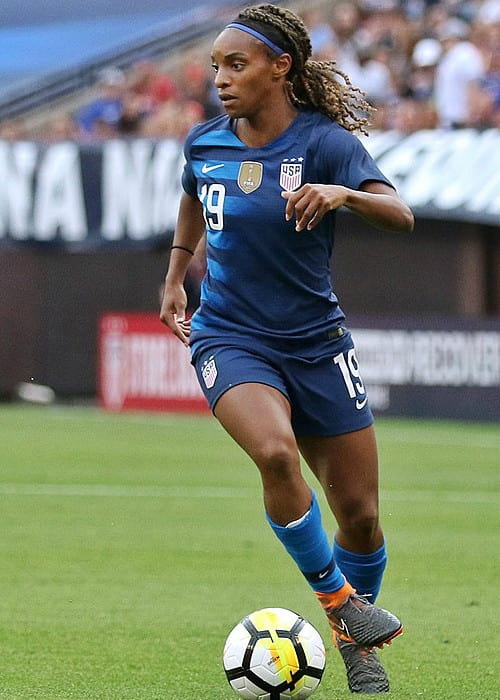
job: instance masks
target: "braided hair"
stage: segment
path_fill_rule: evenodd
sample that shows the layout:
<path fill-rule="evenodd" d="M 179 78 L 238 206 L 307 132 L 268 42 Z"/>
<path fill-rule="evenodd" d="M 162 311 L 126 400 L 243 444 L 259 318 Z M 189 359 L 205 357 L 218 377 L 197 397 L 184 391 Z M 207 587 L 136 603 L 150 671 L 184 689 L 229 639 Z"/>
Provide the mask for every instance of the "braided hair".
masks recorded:
<path fill-rule="evenodd" d="M 335 61 L 319 61 L 311 60 L 312 48 L 308 32 L 302 20 L 292 11 L 269 4 L 262 4 L 246 8 L 239 13 L 236 20 L 252 20 L 279 33 L 283 38 L 282 44 L 292 58 L 292 66 L 288 75 L 287 87 L 290 99 L 295 106 L 309 108 L 320 112 L 350 131 L 360 131 L 365 134 L 369 123 L 368 116 L 374 110 L 365 99 L 364 94 L 360 89 L 353 86 L 348 76 L 336 67 Z M 276 54 L 270 49 L 266 49 L 273 58 Z"/>

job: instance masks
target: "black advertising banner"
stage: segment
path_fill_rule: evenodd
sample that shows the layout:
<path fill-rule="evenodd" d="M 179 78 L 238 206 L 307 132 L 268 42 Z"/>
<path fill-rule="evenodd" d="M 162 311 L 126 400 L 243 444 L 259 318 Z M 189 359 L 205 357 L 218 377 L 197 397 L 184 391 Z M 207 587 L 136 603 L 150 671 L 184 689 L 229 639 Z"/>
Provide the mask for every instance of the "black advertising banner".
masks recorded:
<path fill-rule="evenodd" d="M 123 141 L 117 140 L 94 146 L 81 146 L 67 142 L 46 146 L 30 142 L 9 144 L 0 141 L 0 243 L 20 244 L 29 242 L 42 244 L 57 243 L 79 250 L 110 244 L 153 244 L 159 238 L 173 231 L 177 215 L 183 159 L 182 149 L 178 143 L 173 141 L 152 142 L 144 140 Z"/>
<path fill-rule="evenodd" d="M 428 320 L 404 318 L 398 319 L 356 318 L 351 320 L 350 326 L 355 343 L 362 376 L 365 383 L 372 408 L 377 414 L 500 421 L 500 319 L 466 321 L 434 318 Z"/>
<path fill-rule="evenodd" d="M 134 245 L 151 246 L 174 230 L 181 190 L 180 180 L 183 164 L 182 144 L 174 141 L 114 140 L 94 145 L 84 145 L 67 142 L 46 145 L 30 142 L 0 143 L 0 245 L 57 244 L 76 250 L 113 245 Z M 459 130 L 450 132 L 424 131 L 404 137 L 395 132 L 374 133 L 362 140 L 383 171 L 394 183 L 403 197 L 419 217 L 475 222 L 495 226 L 500 224 L 500 135 L 498 128 L 485 131 Z"/>
<path fill-rule="evenodd" d="M 451 131 L 431 130 L 416 132 L 404 138 L 393 132 L 374 133 L 362 141 L 383 172 L 397 187 L 402 197 L 419 217 L 477 222 L 496 226 L 500 226 L 500 129 L 490 129 L 480 132 L 469 128 Z"/>

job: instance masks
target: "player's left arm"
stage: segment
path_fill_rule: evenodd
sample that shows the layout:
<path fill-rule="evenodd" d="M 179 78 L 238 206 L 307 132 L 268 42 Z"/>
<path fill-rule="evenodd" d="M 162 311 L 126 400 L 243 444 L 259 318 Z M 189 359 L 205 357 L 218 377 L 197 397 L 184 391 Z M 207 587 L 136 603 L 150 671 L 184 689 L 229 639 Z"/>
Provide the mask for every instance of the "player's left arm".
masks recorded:
<path fill-rule="evenodd" d="M 410 209 L 393 188 L 387 184 L 380 181 L 368 180 L 361 184 L 360 189 L 356 190 L 340 185 L 306 184 L 294 192 L 282 192 L 282 196 L 287 200 L 285 212 L 285 220 L 290 220 L 295 213 L 296 219 L 296 231 L 312 230 L 329 211 L 345 206 L 378 228 L 395 231 L 409 232 L 413 230 L 414 218 Z"/>

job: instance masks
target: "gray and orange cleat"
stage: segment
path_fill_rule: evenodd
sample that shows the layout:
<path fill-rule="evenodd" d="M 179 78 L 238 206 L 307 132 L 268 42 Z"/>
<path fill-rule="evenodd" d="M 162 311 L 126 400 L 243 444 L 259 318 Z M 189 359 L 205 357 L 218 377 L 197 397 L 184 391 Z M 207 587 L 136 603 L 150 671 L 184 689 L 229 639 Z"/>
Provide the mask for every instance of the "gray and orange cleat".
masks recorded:
<path fill-rule="evenodd" d="M 352 592 L 343 603 L 337 607 L 331 607 L 325 609 L 330 625 L 335 633 L 342 637 L 350 639 L 357 644 L 366 647 L 372 647 L 376 646 L 382 648 L 383 644 L 388 644 L 397 636 L 403 632 L 402 624 L 395 615 L 371 603 L 365 598 Z"/>
<path fill-rule="evenodd" d="M 346 669 L 349 690 L 353 693 L 377 694 L 389 692 L 389 681 L 386 673 L 378 658 L 374 648 L 360 645 L 353 641 L 334 633 L 333 636 L 334 643 L 341 655 Z"/>

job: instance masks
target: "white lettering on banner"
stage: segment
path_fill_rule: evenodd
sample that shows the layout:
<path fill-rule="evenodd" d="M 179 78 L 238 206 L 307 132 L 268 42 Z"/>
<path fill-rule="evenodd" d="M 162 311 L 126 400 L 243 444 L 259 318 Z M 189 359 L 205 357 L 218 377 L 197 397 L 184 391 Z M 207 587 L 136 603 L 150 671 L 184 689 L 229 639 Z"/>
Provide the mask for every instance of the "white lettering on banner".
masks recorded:
<path fill-rule="evenodd" d="M 369 134 L 369 136 L 359 135 L 358 137 L 374 159 L 378 159 L 383 153 L 392 148 L 399 142 L 401 141 L 401 135 L 396 131 L 374 131 Z"/>
<path fill-rule="evenodd" d="M 481 151 L 482 159 L 477 161 L 484 175 L 484 181 L 481 188 L 471 187 L 471 181 L 469 167 L 463 169 L 469 174 L 468 186 L 467 190 L 470 191 L 471 196 L 467 208 L 473 212 L 481 212 L 484 210 L 500 215 L 500 169 L 498 165 L 500 160 L 497 151 L 500 132 L 497 128 L 481 133 Z"/>
<path fill-rule="evenodd" d="M 199 386 L 194 369 L 190 364 L 188 351 L 180 342 L 172 340 L 164 335 L 154 335 L 139 333 L 131 333 L 123 338 L 125 347 L 123 370 L 123 377 L 126 386 L 125 393 L 128 398 L 202 398 L 203 394 Z"/>
<path fill-rule="evenodd" d="M 424 182 L 420 183 L 420 190 L 412 192 L 410 186 L 406 186 L 407 179 L 409 181 L 415 168 L 420 165 L 428 152 L 438 161 L 438 149 L 435 143 L 435 135 L 433 131 L 421 131 L 411 135 L 388 150 L 378 159 L 377 163 L 388 179 L 395 183 L 401 194 L 404 187 L 405 191 L 405 198 L 412 196 L 412 206 L 423 204 L 430 200 L 435 191 L 435 185 L 429 185 L 427 181 L 432 179 L 432 172 L 427 173 Z M 439 175 L 439 167 L 436 174 Z M 367 144 L 369 149 L 369 138 Z"/>
<path fill-rule="evenodd" d="M 0 239 L 48 241 L 59 239 L 71 243 L 126 240 L 146 241 L 156 235 L 174 231 L 181 193 L 181 176 L 184 160 L 181 144 L 173 140 L 151 141 L 138 139 L 129 141 L 116 140 L 103 143 L 100 150 L 66 142 L 43 146 L 37 143 L 0 141 Z M 425 130 L 403 137 L 396 131 L 372 133 L 363 143 L 417 215 L 482 222 L 492 225 L 500 225 L 500 134 L 498 129 L 489 129 L 482 132 L 465 129 L 455 131 Z M 91 196 L 96 186 L 101 188 L 101 198 Z M 94 229 L 88 231 L 87 210 Z M 213 197 L 210 205 L 219 206 Z"/>
<path fill-rule="evenodd" d="M 101 391 L 106 405 L 112 410 L 119 410 L 122 408 L 126 394 L 126 387 L 124 367 L 124 349 L 126 328 L 121 328 L 117 322 L 114 326 L 107 328 L 102 340 L 101 355 L 101 369 L 102 373 L 101 386 Z"/>
<path fill-rule="evenodd" d="M 13 144 L 0 143 L 0 180 L 2 184 L 0 191 L 0 235 L 9 234 L 14 240 L 24 240 L 31 238 L 42 241 L 53 240 L 59 234 L 66 241 L 80 241 L 87 235 L 87 225 L 81 177 L 79 149 L 75 144 L 63 143 L 54 145 L 41 152 L 35 144 L 21 142 Z M 36 168 L 39 155 L 42 159 Z M 35 169 L 37 174 L 35 187 Z"/>
<path fill-rule="evenodd" d="M 410 206 L 424 208 L 432 204 L 439 210 L 447 211 L 463 207 L 466 211 L 497 217 L 500 213 L 500 169 L 498 165 L 499 133 L 497 128 L 479 133 L 473 130 L 458 130 L 444 133 L 438 130 L 419 131 L 391 145 L 389 137 L 375 138 L 373 147 L 368 139 L 364 144 L 377 159 L 377 163 L 386 176 L 395 183 L 401 195 Z"/>
<path fill-rule="evenodd" d="M 476 141 L 470 131 L 464 130 L 451 131 L 448 138 L 441 140 L 436 148 L 435 133 L 431 132 L 433 137 L 426 145 L 424 152 L 407 174 L 403 187 L 405 194 L 400 193 L 410 199 L 413 205 L 423 205 L 433 202 L 437 194 L 460 176 L 464 169 L 464 164 L 473 154 L 469 152 L 471 141 Z M 461 193 L 461 201 L 457 204 L 463 204 L 468 197 L 468 186 Z M 441 177 L 446 173 L 446 178 Z"/>
<path fill-rule="evenodd" d="M 176 224 L 181 187 L 180 188 L 181 177 L 184 165 L 184 159 L 182 150 L 177 142 L 171 140 L 158 143 L 153 159 L 152 170 L 153 203 L 152 208 L 152 232 L 159 233 L 174 229 Z"/>
<path fill-rule="evenodd" d="M 179 155 L 183 153 L 175 142 L 164 142 L 153 152 L 153 143 L 145 140 L 127 142 L 115 140 L 103 145 L 102 194 L 102 236 L 110 241 L 122 239 L 127 234 L 132 240 L 145 240 L 154 233 L 174 229 L 176 221 L 180 191 Z"/>
<path fill-rule="evenodd" d="M 66 241 L 81 241 L 86 237 L 87 227 L 79 158 L 79 151 L 76 144 L 66 143 L 61 143 L 53 146 L 46 151 L 38 171 L 38 185 L 34 199 L 33 220 L 37 240 L 45 241 L 54 239 L 59 231 Z"/>
<path fill-rule="evenodd" d="M 499 174 L 499 165 L 491 155 L 494 150 L 494 142 L 498 140 L 498 134 L 493 138 L 492 129 L 479 135 L 471 130 L 458 130 L 452 132 L 454 137 L 448 148 L 449 157 L 444 165 L 449 175 L 446 182 L 442 183 L 434 195 L 433 201 L 440 209 L 447 210 L 462 206 L 467 203 L 470 210 L 471 202 L 470 193 L 471 179 L 471 172 L 479 172 L 482 182 L 481 189 L 496 181 L 497 189 L 500 184 Z"/>
<path fill-rule="evenodd" d="M 103 145 L 102 196 L 103 207 L 102 218 L 102 232 L 105 239 L 112 240 L 121 239 L 126 231 L 131 238 L 138 240 L 146 238 L 150 232 L 148 223 L 151 215 L 151 172 L 149 167 L 153 143 L 146 141 L 135 141 L 130 144 L 124 141 L 114 140 Z"/>
<path fill-rule="evenodd" d="M 22 142 L 13 144 L 0 141 L 0 238 L 8 234 L 16 240 L 23 240 L 28 238 L 32 228 L 32 190 L 38 150 L 35 144 Z"/>
<path fill-rule="evenodd" d="M 500 332 L 490 331 L 456 331 L 390 330 L 354 329 L 353 333 L 364 378 L 368 385 L 407 385 L 471 387 L 500 387 Z"/>

